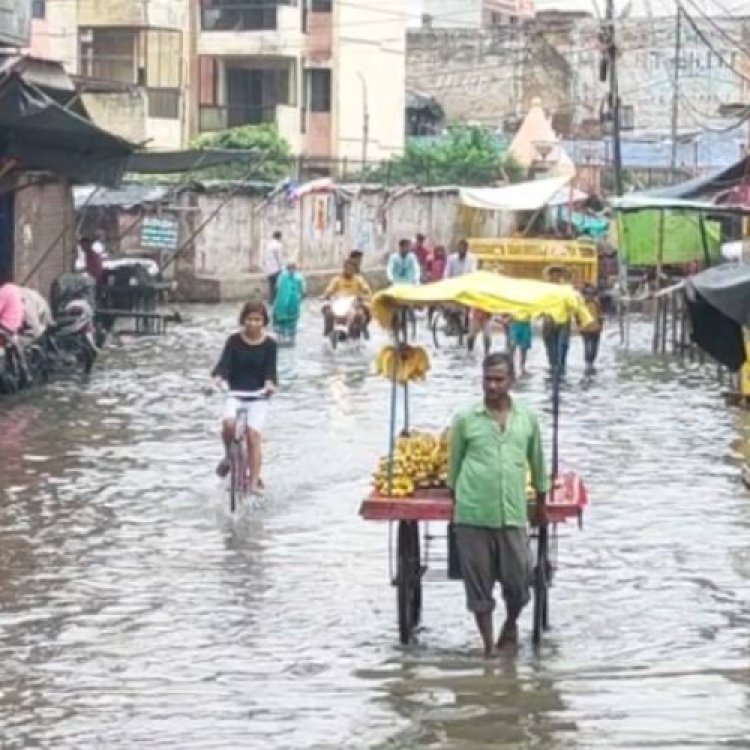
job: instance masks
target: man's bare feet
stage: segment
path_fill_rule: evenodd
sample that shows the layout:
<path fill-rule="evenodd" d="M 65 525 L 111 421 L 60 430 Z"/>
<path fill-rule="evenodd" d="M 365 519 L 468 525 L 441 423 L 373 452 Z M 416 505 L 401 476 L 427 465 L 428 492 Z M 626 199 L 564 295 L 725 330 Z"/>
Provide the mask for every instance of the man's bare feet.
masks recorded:
<path fill-rule="evenodd" d="M 506 621 L 502 627 L 497 644 L 497 651 L 512 652 L 517 650 L 519 640 L 517 623 Z"/>

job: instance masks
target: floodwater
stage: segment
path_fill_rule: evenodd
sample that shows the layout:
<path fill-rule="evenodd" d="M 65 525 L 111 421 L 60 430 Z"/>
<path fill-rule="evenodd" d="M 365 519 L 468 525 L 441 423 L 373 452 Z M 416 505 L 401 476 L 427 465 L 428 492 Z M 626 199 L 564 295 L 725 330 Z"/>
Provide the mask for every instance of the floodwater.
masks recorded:
<path fill-rule="evenodd" d="M 319 341 L 317 315 L 308 315 L 298 348 L 281 353 L 281 391 L 272 403 L 266 450 L 264 503 L 230 520 L 224 491 L 212 472 L 219 454 L 216 433 L 220 402 L 203 394 L 207 373 L 237 312 L 233 306 L 186 308 L 187 322 L 160 339 L 131 340 L 109 350 L 88 386 L 59 383 L 40 393 L 0 403 L 0 748 L 74 750 L 93 748 L 304 749 L 677 748 L 750 747 L 750 495 L 739 482 L 739 466 L 750 432 L 750 418 L 722 406 L 713 377 L 696 366 L 654 362 L 646 352 L 649 331 L 636 325 L 633 337 L 643 352 L 619 353 L 614 332 L 604 342 L 600 374 L 590 389 L 580 386 L 580 344 L 575 342 L 563 406 L 562 461 L 587 477 L 592 503 L 583 531 L 566 526 L 560 541 L 560 568 L 551 602 L 553 627 L 538 655 L 530 646 L 528 612 L 522 622 L 526 640 L 517 660 L 482 661 L 459 583 L 426 583 L 424 625 L 418 644 L 405 650 L 397 645 L 394 590 L 389 586 L 387 525 L 362 522 L 357 513 L 373 465 L 386 443 L 387 384 L 368 374 L 369 352 L 328 353 Z M 429 383 L 413 388 L 414 423 L 435 429 L 478 393 L 478 363 L 456 350 L 436 353 Z M 531 365 L 535 374 L 517 390 L 541 411 L 547 409 L 541 347 L 537 341 Z"/>

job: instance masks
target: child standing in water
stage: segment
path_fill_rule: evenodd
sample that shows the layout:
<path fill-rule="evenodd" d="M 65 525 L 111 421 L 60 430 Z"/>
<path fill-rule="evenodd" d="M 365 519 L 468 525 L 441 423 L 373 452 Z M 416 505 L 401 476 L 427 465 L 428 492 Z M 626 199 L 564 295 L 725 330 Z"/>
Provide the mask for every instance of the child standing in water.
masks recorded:
<path fill-rule="evenodd" d="M 532 330 L 530 318 L 525 320 L 519 318 L 515 318 L 510 321 L 508 329 L 508 334 L 509 350 L 514 361 L 516 351 L 520 352 L 520 367 L 519 369 L 521 376 L 527 376 L 528 372 L 526 366 L 528 353 L 532 344 Z"/>
<path fill-rule="evenodd" d="M 306 290 L 304 277 L 298 271 L 296 262 L 291 261 L 281 273 L 277 282 L 276 294 L 273 306 L 273 328 L 280 341 L 287 341 L 293 344 L 295 341 L 300 314 L 301 302 Z"/>

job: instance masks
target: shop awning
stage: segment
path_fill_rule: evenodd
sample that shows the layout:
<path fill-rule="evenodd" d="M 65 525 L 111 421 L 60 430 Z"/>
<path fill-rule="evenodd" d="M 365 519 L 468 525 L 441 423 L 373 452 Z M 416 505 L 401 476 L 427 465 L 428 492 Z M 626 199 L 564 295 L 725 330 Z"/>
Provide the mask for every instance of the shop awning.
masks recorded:
<path fill-rule="evenodd" d="M 507 314 L 526 320 L 539 315 L 546 315 L 561 323 L 576 317 L 583 328 L 591 322 L 591 318 L 580 296 L 572 286 L 555 284 L 535 280 L 514 278 L 486 271 L 480 271 L 458 277 L 423 285 L 396 285 L 377 293 L 373 298 L 372 311 L 379 324 L 389 328 L 394 311 L 400 307 L 419 306 L 441 303 L 456 303 L 494 314 Z"/>
<path fill-rule="evenodd" d="M 213 167 L 239 163 L 249 165 L 261 159 L 256 150 L 191 149 L 180 151 L 145 151 L 132 154 L 128 160 L 127 171 L 132 173 L 149 174 L 170 174 L 197 171 Z"/>
<path fill-rule="evenodd" d="M 691 322 L 693 340 L 718 361 L 733 370 L 738 370 L 747 359 L 742 327 L 750 327 L 750 264 L 727 264 L 707 269 L 686 281 L 686 293 Z"/>
<path fill-rule="evenodd" d="M 459 188 L 459 200 L 460 204 L 471 208 L 496 211 L 536 211 L 550 204 L 553 199 L 558 199 L 563 196 L 564 190 L 571 180 L 570 176 L 564 176 L 526 182 L 499 188 Z"/>
<path fill-rule="evenodd" d="M 687 199 L 657 195 L 652 193 L 641 192 L 625 195 L 619 198 L 610 198 L 610 204 L 614 210 L 622 212 L 632 212 L 653 210 L 694 212 L 716 214 L 750 214 L 750 206 L 718 204 L 704 200 L 696 199 Z"/>
<path fill-rule="evenodd" d="M 11 73 L 0 84 L 0 156 L 16 160 L 22 169 L 56 172 L 76 182 L 113 186 L 120 182 L 133 146 L 128 142 L 94 125 L 91 121 L 68 110 L 36 87 L 23 81 L 16 73 Z"/>

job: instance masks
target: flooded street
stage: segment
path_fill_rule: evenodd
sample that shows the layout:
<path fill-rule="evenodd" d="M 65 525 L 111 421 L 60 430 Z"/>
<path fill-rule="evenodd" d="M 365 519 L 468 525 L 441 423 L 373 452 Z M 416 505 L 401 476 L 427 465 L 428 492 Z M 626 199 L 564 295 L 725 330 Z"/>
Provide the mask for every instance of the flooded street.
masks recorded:
<path fill-rule="evenodd" d="M 108 350 L 89 385 L 56 384 L 42 393 L 0 402 L 0 749 L 46 748 L 322 749 L 673 748 L 750 747 L 750 495 L 739 482 L 739 463 L 750 435 L 750 416 L 725 408 L 708 369 L 656 362 L 647 354 L 649 329 L 635 325 L 635 353 L 618 353 L 614 331 L 606 335 L 596 384 L 581 388 L 581 342 L 574 341 L 569 380 L 563 399 L 562 460 L 587 478 L 592 503 L 582 533 L 571 524 L 562 531 L 559 572 L 551 599 L 552 629 L 539 655 L 530 648 L 530 613 L 523 615 L 524 645 L 517 659 L 484 663 L 460 583 L 426 583 L 424 626 L 416 646 L 405 650 L 397 645 L 395 590 L 389 586 L 387 525 L 363 522 L 357 513 L 374 465 L 386 446 L 388 383 L 369 374 L 371 352 L 329 354 L 320 343 L 318 316 L 308 310 L 298 348 L 280 354 L 281 391 L 272 403 L 267 429 L 265 478 L 268 490 L 262 506 L 230 520 L 226 495 L 215 475 L 221 398 L 204 396 L 207 375 L 238 312 L 234 306 L 185 308 L 188 321 L 160 339 L 131 340 Z M 479 395 L 478 363 L 461 352 L 430 349 L 434 367 L 428 382 L 414 387 L 414 422 L 429 429 L 443 427 L 453 411 Z M 542 344 L 537 338 L 530 365 L 535 375 L 516 390 L 536 408 L 547 411 Z"/>

